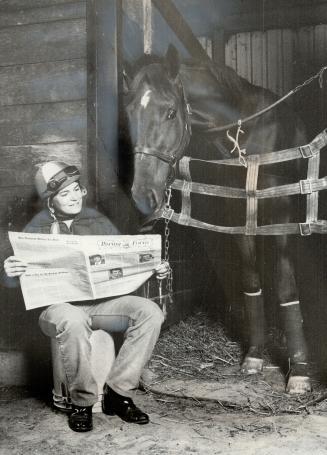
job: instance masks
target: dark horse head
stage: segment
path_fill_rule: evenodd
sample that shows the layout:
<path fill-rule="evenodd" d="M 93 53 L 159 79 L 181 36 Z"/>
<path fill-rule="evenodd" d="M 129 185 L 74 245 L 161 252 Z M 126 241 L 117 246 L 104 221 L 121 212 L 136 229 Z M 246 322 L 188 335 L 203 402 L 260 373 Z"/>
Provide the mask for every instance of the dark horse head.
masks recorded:
<path fill-rule="evenodd" d="M 134 165 L 134 178 L 132 190 L 133 198 L 139 210 L 146 215 L 154 212 L 162 206 L 167 181 L 173 180 L 175 164 L 181 158 L 190 138 L 190 127 L 184 90 L 179 75 L 179 65 L 177 52 L 174 48 L 170 47 L 163 62 L 150 64 L 141 68 L 130 83 L 126 109 L 129 122 L 131 142 L 135 156 Z"/>
<path fill-rule="evenodd" d="M 145 215 L 155 214 L 163 208 L 165 189 L 173 179 L 176 162 L 183 156 L 191 135 L 191 128 L 212 144 L 217 151 L 217 158 L 231 158 L 230 152 L 232 145 L 226 137 L 226 132 L 219 132 L 217 126 L 226 126 L 259 111 L 276 100 L 276 96 L 271 92 L 260 87 L 254 86 L 227 67 L 213 68 L 200 62 L 185 62 L 180 64 L 177 51 L 173 46 L 169 46 L 166 56 L 160 60 L 141 66 L 129 83 L 126 105 L 130 134 L 134 156 L 134 176 L 132 190 L 132 196 L 139 210 Z M 266 151 L 274 151 L 304 143 L 302 130 L 293 112 L 284 105 L 278 107 L 246 125 L 246 132 L 242 137 L 242 147 L 247 150 L 247 155 L 264 153 Z"/>

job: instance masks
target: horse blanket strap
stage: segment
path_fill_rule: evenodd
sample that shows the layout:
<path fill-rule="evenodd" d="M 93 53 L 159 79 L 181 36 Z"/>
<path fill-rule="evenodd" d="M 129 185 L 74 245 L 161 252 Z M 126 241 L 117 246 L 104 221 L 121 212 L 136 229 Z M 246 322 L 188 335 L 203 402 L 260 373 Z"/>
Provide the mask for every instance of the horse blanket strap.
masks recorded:
<path fill-rule="evenodd" d="M 203 161 L 218 165 L 241 165 L 238 159 L 209 161 L 183 157 L 179 162 L 180 173 L 184 180 L 175 180 L 172 185 L 173 189 L 181 191 L 182 199 L 182 206 L 181 213 L 175 213 L 173 209 L 161 209 L 147 219 L 148 222 L 161 217 L 180 224 L 222 233 L 252 235 L 281 235 L 298 234 L 305 236 L 312 233 L 327 234 L 327 220 L 318 220 L 318 203 L 319 191 L 327 189 L 327 176 L 319 178 L 320 154 L 320 149 L 327 145 L 327 130 L 324 130 L 314 138 L 312 142 L 306 145 L 285 150 L 261 155 L 250 155 L 246 157 L 247 165 L 246 189 L 212 185 L 193 182 L 191 178 L 190 167 L 190 161 Z M 246 199 L 246 226 L 219 226 L 200 221 L 191 217 L 191 202 L 190 195 L 192 193 L 221 197 Z M 276 224 L 257 226 L 258 204 L 258 199 L 287 196 L 297 194 L 306 195 L 306 220 L 302 223 L 294 223 Z M 293 160 L 302 158 L 308 160 L 307 179 L 294 183 L 257 190 L 257 184 L 260 165 Z"/>
<path fill-rule="evenodd" d="M 190 197 L 191 193 L 191 186 L 192 182 L 190 170 L 189 165 L 190 158 L 185 156 L 185 159 L 179 162 L 179 171 L 182 177 L 184 178 L 181 190 L 182 196 L 182 203 L 181 212 L 179 218 L 179 224 L 187 225 L 189 219 L 191 215 L 191 201 Z"/>
<path fill-rule="evenodd" d="M 296 159 L 303 158 L 307 159 L 312 157 L 320 151 L 324 147 L 327 145 L 327 130 L 324 130 L 314 138 L 311 143 L 305 145 L 279 151 L 266 153 L 259 155 L 259 164 L 264 165 L 278 163 L 292 160 Z M 197 161 L 220 165 L 242 166 L 238 159 L 212 160 L 206 160 L 195 158 L 191 158 L 192 161 Z M 249 155 L 244 159 L 248 159 L 252 155 Z"/>
<path fill-rule="evenodd" d="M 318 205 L 319 191 L 308 191 L 306 205 L 306 223 L 310 225 L 313 222 L 317 220 L 318 216 Z M 320 155 L 320 151 L 308 160 L 307 180 L 311 185 L 312 179 L 318 179 L 319 177 Z"/>
<path fill-rule="evenodd" d="M 301 194 L 310 194 L 327 189 L 327 176 L 317 179 L 301 180 L 295 183 L 271 187 L 264 189 L 256 190 L 256 195 L 257 199 L 262 199 L 274 197 L 280 197 Z M 219 186 L 194 182 L 190 182 L 189 186 L 191 193 L 201 194 L 209 196 L 215 196 L 225 198 L 233 198 L 246 199 L 247 195 L 246 190 L 239 188 Z M 184 184 L 183 180 L 176 179 L 172 184 L 172 188 L 176 190 L 181 190 Z"/>
<path fill-rule="evenodd" d="M 327 234 L 327 220 L 318 220 L 310 224 L 304 223 L 289 223 L 281 224 L 263 225 L 256 228 L 256 235 L 293 235 L 293 234 L 305 236 L 309 235 L 313 233 L 320 234 Z M 187 222 L 187 225 L 193 227 L 207 230 L 225 234 L 231 234 L 246 235 L 245 226 L 236 226 L 230 227 L 214 225 L 197 220 L 190 217 Z M 168 210 L 170 211 L 161 211 L 161 217 L 172 221 L 179 224 L 179 214 L 175 213 L 173 209 Z M 148 219 L 147 222 L 152 220 L 158 218 L 158 212 L 157 215 Z"/>
<path fill-rule="evenodd" d="M 258 202 L 256 195 L 257 184 L 258 178 L 259 168 L 259 164 L 258 155 L 247 156 L 247 168 L 246 191 L 247 198 L 246 213 L 246 218 L 245 235 L 255 235 L 257 226 Z"/>

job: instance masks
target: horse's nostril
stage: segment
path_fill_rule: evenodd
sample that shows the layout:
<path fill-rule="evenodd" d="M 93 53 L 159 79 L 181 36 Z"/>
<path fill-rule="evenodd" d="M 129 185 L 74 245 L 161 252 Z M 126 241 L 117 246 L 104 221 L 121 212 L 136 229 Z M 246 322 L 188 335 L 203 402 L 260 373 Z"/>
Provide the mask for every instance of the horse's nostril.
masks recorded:
<path fill-rule="evenodd" d="M 154 211 L 158 206 L 158 200 L 157 195 L 155 191 L 151 191 L 149 194 L 148 199 L 149 203 L 149 207 Z"/>
<path fill-rule="evenodd" d="M 158 206 L 159 199 L 155 190 L 151 189 L 152 190 L 147 190 L 142 187 L 137 187 L 133 185 L 131 190 L 133 199 L 136 204 L 138 208 L 143 214 L 148 215 L 152 213 L 157 209 L 159 205 Z"/>

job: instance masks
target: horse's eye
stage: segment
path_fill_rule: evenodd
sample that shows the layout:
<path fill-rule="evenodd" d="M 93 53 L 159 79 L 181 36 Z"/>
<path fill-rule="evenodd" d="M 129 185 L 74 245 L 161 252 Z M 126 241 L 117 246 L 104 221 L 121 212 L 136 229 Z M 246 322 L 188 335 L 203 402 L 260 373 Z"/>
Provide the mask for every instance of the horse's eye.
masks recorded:
<path fill-rule="evenodd" d="M 176 117 L 176 113 L 177 113 L 176 109 L 172 108 L 171 108 L 168 110 L 167 117 L 170 121 L 170 119 L 174 119 Z"/>

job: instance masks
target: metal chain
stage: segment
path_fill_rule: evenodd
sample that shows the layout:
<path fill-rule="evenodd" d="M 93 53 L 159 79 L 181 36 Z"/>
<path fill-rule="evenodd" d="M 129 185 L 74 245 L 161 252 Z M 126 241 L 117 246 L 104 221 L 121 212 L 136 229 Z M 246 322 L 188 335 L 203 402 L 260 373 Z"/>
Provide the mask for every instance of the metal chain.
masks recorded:
<path fill-rule="evenodd" d="M 170 234 L 169 219 L 165 219 L 164 238 L 164 260 L 169 263 L 169 258 Z M 173 286 L 173 274 L 172 269 L 170 266 L 168 275 L 166 281 L 166 288 L 168 297 L 171 304 L 173 300 L 172 298 Z M 170 208 L 170 203 L 172 195 L 172 191 L 170 185 L 165 191 L 165 208 L 169 210 Z"/>
<path fill-rule="evenodd" d="M 323 86 L 323 74 L 324 72 L 327 68 L 327 66 L 324 66 L 315 74 L 302 83 L 295 87 L 292 91 L 294 93 L 295 93 L 304 87 L 308 85 L 312 82 L 317 78 L 318 78 L 318 80 L 320 88 L 324 87 Z"/>
<path fill-rule="evenodd" d="M 169 224 L 169 220 L 165 219 L 164 234 L 164 261 L 169 264 L 169 245 L 170 229 Z M 172 286 L 173 284 L 173 276 L 172 269 L 169 265 L 169 270 L 168 274 L 166 278 L 166 296 L 168 297 L 170 305 L 173 302 L 172 294 L 173 290 Z M 165 318 L 167 317 L 167 309 L 166 300 L 162 293 L 162 280 L 158 280 L 159 301 Z M 170 202 L 172 193 L 170 186 L 165 189 L 165 208 L 170 210 Z"/>

